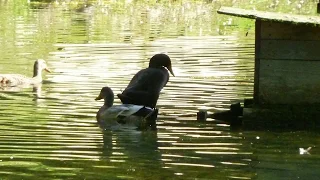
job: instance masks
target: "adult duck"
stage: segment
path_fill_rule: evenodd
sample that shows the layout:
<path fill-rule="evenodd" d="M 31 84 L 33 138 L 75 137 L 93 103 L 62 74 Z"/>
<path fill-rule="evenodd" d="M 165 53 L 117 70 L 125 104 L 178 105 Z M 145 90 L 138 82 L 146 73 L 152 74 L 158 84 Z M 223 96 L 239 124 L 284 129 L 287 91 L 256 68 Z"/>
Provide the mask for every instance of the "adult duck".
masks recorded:
<path fill-rule="evenodd" d="M 149 127 L 154 128 L 155 124 L 155 121 L 157 117 L 158 110 L 147 107 L 141 105 L 127 104 L 117 105 L 113 105 L 114 99 L 114 94 L 111 88 L 106 86 L 101 89 L 99 96 L 94 99 L 99 100 L 104 99 L 104 104 L 97 113 L 96 118 L 99 126 L 104 129 L 118 129 L 122 127 L 130 127 L 143 129 Z"/>
<path fill-rule="evenodd" d="M 6 87 L 10 87 L 28 85 L 34 85 L 38 84 L 42 82 L 42 71 L 44 70 L 48 72 L 51 72 L 48 68 L 46 63 L 45 60 L 41 59 L 35 60 L 33 72 L 33 77 L 27 77 L 23 75 L 19 74 L 0 74 L 0 86 Z"/>
<path fill-rule="evenodd" d="M 164 54 L 156 54 L 150 59 L 148 68 L 140 70 L 139 72 L 134 75 L 129 84 L 124 91 L 120 94 L 117 95 L 123 104 L 131 104 L 147 106 L 153 108 L 155 107 L 162 89 L 167 83 L 169 80 L 169 75 L 168 71 L 174 76 L 173 70 L 172 69 L 171 60 L 168 55 Z"/>

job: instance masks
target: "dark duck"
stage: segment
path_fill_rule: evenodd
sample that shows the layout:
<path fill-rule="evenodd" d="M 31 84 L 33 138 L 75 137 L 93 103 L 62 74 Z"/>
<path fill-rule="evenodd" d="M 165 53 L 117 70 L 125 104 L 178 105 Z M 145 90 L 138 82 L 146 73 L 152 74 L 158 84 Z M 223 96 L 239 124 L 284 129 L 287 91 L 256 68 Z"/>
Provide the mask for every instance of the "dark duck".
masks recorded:
<path fill-rule="evenodd" d="M 126 88 L 122 93 L 117 95 L 123 104 L 130 104 L 141 105 L 153 108 L 156 106 L 162 88 L 166 85 L 169 80 L 169 72 L 174 76 L 172 69 L 171 60 L 168 55 L 164 54 L 156 54 L 150 59 L 148 68 L 140 70 L 139 72 L 134 75 L 129 84 Z"/>

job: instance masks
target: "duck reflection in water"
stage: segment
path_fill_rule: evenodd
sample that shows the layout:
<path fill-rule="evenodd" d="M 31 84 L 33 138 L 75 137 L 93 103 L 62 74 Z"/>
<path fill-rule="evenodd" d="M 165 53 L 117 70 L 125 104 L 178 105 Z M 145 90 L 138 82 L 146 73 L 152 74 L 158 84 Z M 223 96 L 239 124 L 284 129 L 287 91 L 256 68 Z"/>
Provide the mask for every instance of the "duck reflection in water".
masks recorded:
<path fill-rule="evenodd" d="M 112 163 L 116 162 L 115 166 L 119 170 L 126 172 L 128 176 L 132 175 L 134 176 L 136 169 L 140 172 L 145 170 L 148 173 L 143 173 L 139 174 L 140 178 L 138 179 L 150 179 L 150 174 L 155 174 L 159 173 L 159 169 L 163 168 L 164 164 L 161 158 L 163 158 L 161 152 L 158 147 L 159 147 L 157 132 L 155 131 L 142 131 L 130 130 L 126 129 L 121 131 L 103 131 L 103 144 L 100 146 L 102 151 L 100 159 L 102 161 L 112 162 Z M 108 179 L 120 179 L 117 177 L 113 178 Z"/>
<path fill-rule="evenodd" d="M 134 75 L 129 84 L 126 88 L 122 93 L 117 95 L 123 104 L 130 104 L 141 105 L 153 108 L 156 106 L 160 93 L 161 89 L 166 85 L 169 80 L 169 75 L 168 71 L 174 76 L 173 70 L 172 69 L 171 60 L 168 55 L 164 54 L 156 54 L 150 59 L 148 68 L 140 70 L 139 72 Z"/>

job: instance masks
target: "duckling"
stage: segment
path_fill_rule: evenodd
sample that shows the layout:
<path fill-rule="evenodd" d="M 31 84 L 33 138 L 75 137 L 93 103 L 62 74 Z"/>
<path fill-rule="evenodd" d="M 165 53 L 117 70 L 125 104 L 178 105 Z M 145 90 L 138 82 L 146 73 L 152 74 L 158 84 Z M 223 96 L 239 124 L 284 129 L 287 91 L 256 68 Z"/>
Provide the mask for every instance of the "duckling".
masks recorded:
<path fill-rule="evenodd" d="M 104 104 L 97 113 L 96 117 L 98 125 L 103 129 L 109 129 L 113 130 L 125 127 L 144 129 L 147 128 L 145 127 L 153 124 L 149 122 L 155 122 L 157 114 L 157 110 L 141 105 L 127 104 L 117 105 L 113 105 L 114 99 L 114 94 L 111 88 L 106 86 L 101 89 L 99 96 L 94 99 L 99 100 L 104 99 Z"/>
<path fill-rule="evenodd" d="M 123 104 L 131 104 L 147 106 L 153 108 L 155 107 L 162 89 L 167 83 L 169 80 L 169 75 L 168 71 L 174 76 L 173 70 L 172 69 L 171 60 L 168 55 L 164 54 L 156 54 L 150 59 L 149 63 L 149 67 L 141 70 L 134 75 L 129 84 L 126 88 L 122 93 L 117 95 Z"/>
<path fill-rule="evenodd" d="M 19 74 L 0 74 L 0 86 L 7 87 L 11 87 L 25 85 L 34 85 L 38 84 L 42 82 L 42 70 L 44 70 L 48 72 L 51 72 L 47 66 L 46 62 L 42 59 L 35 60 L 33 72 L 33 76 L 32 78 Z"/>

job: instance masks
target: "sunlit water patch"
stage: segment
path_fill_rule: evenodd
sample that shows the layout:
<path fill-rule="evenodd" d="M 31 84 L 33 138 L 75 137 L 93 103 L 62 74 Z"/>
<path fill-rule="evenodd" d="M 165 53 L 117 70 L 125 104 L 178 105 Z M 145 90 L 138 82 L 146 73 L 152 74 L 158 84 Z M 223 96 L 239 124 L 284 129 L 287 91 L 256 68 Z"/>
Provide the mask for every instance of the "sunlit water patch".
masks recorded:
<path fill-rule="evenodd" d="M 7 105 L 4 112 L 17 109 L 16 119 L 12 119 L 12 115 L 2 119 L 5 134 L 1 137 L 7 139 L 1 147 L 7 152 L 2 154 L 3 161 L 17 161 L 18 164 L 43 159 L 46 163 L 63 164 L 67 167 L 74 161 L 81 163 L 89 162 L 90 166 L 105 168 L 113 172 L 115 168 L 122 167 L 134 177 L 137 170 L 146 168 L 146 173 L 152 171 L 161 171 L 167 176 L 188 177 L 196 177 L 198 173 L 209 179 L 213 170 L 217 173 L 221 169 L 232 171 L 233 167 L 249 166 L 251 153 L 241 141 L 243 135 L 236 133 L 230 133 L 228 125 L 218 124 L 200 124 L 196 122 L 196 112 L 201 108 L 205 107 L 212 110 L 227 108 L 231 102 L 249 96 L 252 92 L 252 55 L 250 51 L 240 50 L 242 45 L 235 36 L 219 37 L 191 37 L 161 40 L 142 45 L 139 41 L 135 44 L 120 43 L 114 44 L 56 44 L 56 49 L 47 60 L 50 67 L 53 72 L 45 75 L 45 80 L 42 86 L 38 88 L 38 93 L 31 93 L 32 89 L 25 89 L 31 94 L 26 96 L 22 94 L 14 100 L 6 101 Z M 124 89 L 133 75 L 139 70 L 148 66 L 148 60 L 153 54 L 162 52 L 166 53 L 171 57 L 174 71 L 176 76 L 170 78 L 168 85 L 163 89 L 158 105 L 160 112 L 158 119 L 157 132 L 142 132 L 134 130 L 127 131 L 103 132 L 96 126 L 95 113 L 102 103 L 94 101 L 102 86 L 109 86 L 118 94 Z M 82 168 L 78 166 L 69 173 L 55 165 L 49 165 L 58 177 L 77 176 Z M 231 174 L 237 177 L 250 177 L 251 173 L 243 175 L 239 170 Z M 16 109 L 14 104 L 20 100 L 28 102 Z M 218 173 L 224 177 L 228 171 Z M 219 46 L 220 42 L 229 48 Z M 114 103 L 121 103 L 118 99 Z M 253 50 L 250 44 L 248 49 Z M 190 46 L 186 47 L 187 42 Z"/>

